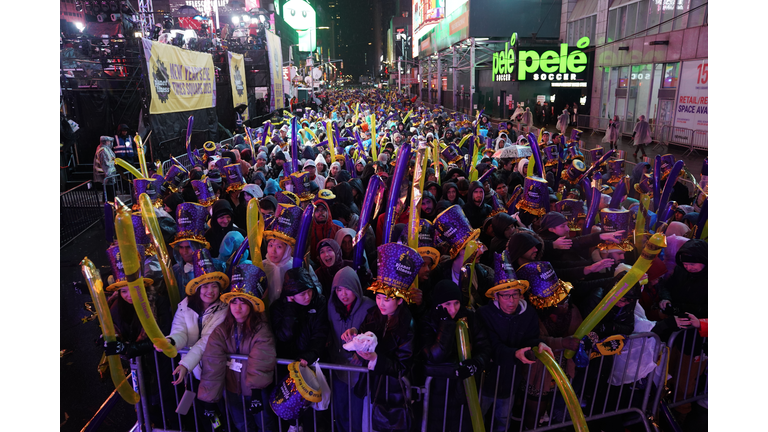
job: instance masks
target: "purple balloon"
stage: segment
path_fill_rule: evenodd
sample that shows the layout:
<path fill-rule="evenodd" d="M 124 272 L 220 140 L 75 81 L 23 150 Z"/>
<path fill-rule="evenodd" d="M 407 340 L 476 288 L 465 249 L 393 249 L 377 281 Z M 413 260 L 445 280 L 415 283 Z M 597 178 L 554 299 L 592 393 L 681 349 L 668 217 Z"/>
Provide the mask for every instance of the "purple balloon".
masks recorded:
<path fill-rule="evenodd" d="M 684 165 L 684 163 L 682 160 L 678 160 L 671 169 L 667 178 L 665 184 L 659 203 L 659 209 L 667 208 L 666 207 L 672 192 L 673 187 L 677 180 L 678 176 Z M 658 227 L 662 221 L 661 217 L 657 219 L 655 227 Z"/>
<path fill-rule="evenodd" d="M 185 144 L 189 161 L 192 167 L 196 166 L 196 161 L 193 155 L 191 145 L 191 141 L 192 129 L 194 121 L 194 116 L 189 116 L 188 121 L 188 126 L 186 132 L 186 137 Z"/>
<path fill-rule="evenodd" d="M 592 187 L 588 176 L 582 176 L 579 181 L 581 185 L 584 192 L 585 197 L 585 201 L 587 205 L 587 208 L 590 208 L 593 196 L 592 191 Z"/>
<path fill-rule="evenodd" d="M 291 120 L 291 130 L 292 134 L 291 139 L 291 163 L 293 172 L 299 172 L 299 158 L 298 143 L 297 120 L 295 116 Z"/>
<path fill-rule="evenodd" d="M 695 229 L 693 237 L 695 239 L 700 239 L 705 224 L 706 224 L 708 217 L 708 197 L 702 205 L 699 213 L 699 217 Z"/>
<path fill-rule="evenodd" d="M 660 210 L 660 189 L 661 167 L 661 156 L 656 154 L 655 158 L 653 172 L 653 211 L 658 213 Z"/>
<path fill-rule="evenodd" d="M 357 176 L 356 174 L 356 170 L 353 162 L 349 155 L 346 153 L 344 153 L 345 161 L 345 163 L 347 170 L 350 174 L 351 178 L 356 178 Z"/>
<path fill-rule="evenodd" d="M 293 255 L 293 268 L 302 266 L 308 246 L 309 233 L 315 206 L 311 204 L 307 206 L 302 215 L 300 225 L 299 232 L 297 236 L 296 243 Z"/>
<path fill-rule="evenodd" d="M 249 248 L 249 244 L 247 236 L 232 257 L 231 262 L 227 262 L 226 275 L 231 279 L 233 268 L 237 265 L 244 254 Z"/>
<path fill-rule="evenodd" d="M 395 206 L 399 198 L 399 193 L 402 182 L 409 165 L 411 153 L 411 144 L 407 142 L 400 147 L 397 157 L 394 176 L 392 177 L 387 209 L 385 218 L 383 239 L 381 244 L 389 243 L 391 235 L 392 223 L 394 219 Z"/>
<path fill-rule="evenodd" d="M 615 153 L 617 151 L 612 149 L 607 152 L 597 161 L 592 164 L 583 175 L 588 176 L 598 167 L 605 161 Z"/>
<path fill-rule="evenodd" d="M 271 126 L 272 126 L 270 121 L 268 121 L 264 123 L 264 129 L 262 137 L 262 146 L 266 146 L 266 141 L 267 139 L 270 135 L 271 130 Z M 256 150 L 258 149 L 253 149 Z"/>
<path fill-rule="evenodd" d="M 115 239 L 115 232 L 114 215 L 112 205 L 105 201 L 104 207 L 105 229 L 105 235 L 107 243 L 111 244 Z"/>
<path fill-rule="evenodd" d="M 486 172 L 477 180 L 482 184 L 486 181 L 487 181 L 490 176 L 495 172 L 497 168 L 495 166 L 491 166 L 490 168 L 486 170 Z"/>
<path fill-rule="evenodd" d="M 629 176 L 624 176 L 621 181 L 617 184 L 616 188 L 613 193 L 609 206 L 610 209 L 618 209 L 625 196 L 627 195 L 627 184 L 629 180 Z"/>
<path fill-rule="evenodd" d="M 377 175 L 373 175 L 369 180 L 368 187 L 365 194 L 361 210 L 359 222 L 359 230 L 363 230 L 372 218 L 373 214 L 376 196 L 380 188 L 384 186 L 381 178 Z M 363 264 L 363 257 L 365 238 L 365 232 L 356 245 L 355 243 L 354 250 L 353 265 L 355 270 L 359 270 Z"/>
<path fill-rule="evenodd" d="M 533 133 L 528 133 L 528 137 L 530 145 L 534 158 L 535 163 L 534 170 L 534 174 L 540 178 L 544 178 L 543 171 L 543 166 L 541 161 L 540 152 L 536 137 Z"/>
<path fill-rule="evenodd" d="M 667 203 L 664 210 L 657 215 L 656 226 L 660 226 L 662 222 L 663 223 L 668 223 L 670 218 L 671 218 L 674 211 L 675 202 L 672 201 Z"/>
<path fill-rule="evenodd" d="M 600 193 L 597 187 L 592 188 L 592 199 L 589 205 L 583 230 L 582 229 L 582 234 L 587 235 L 591 232 L 591 229 L 594 224 L 596 214 L 599 207 L 600 199 Z"/>

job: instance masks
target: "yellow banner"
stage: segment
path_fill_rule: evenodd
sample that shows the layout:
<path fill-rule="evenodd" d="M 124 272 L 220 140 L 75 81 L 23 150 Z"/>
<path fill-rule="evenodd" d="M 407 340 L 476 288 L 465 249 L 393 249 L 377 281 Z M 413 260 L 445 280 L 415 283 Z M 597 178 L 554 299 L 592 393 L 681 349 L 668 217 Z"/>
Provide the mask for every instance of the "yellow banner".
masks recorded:
<path fill-rule="evenodd" d="M 248 106 L 248 101 L 246 87 L 245 74 L 244 55 L 228 52 L 230 76 L 230 80 L 232 89 L 233 105 L 235 107 L 242 104 Z M 247 119 L 248 110 L 246 109 L 242 116 L 244 121 Z"/>
<path fill-rule="evenodd" d="M 148 66 L 151 95 L 150 114 L 154 114 L 189 111 L 214 107 L 216 99 L 215 88 L 215 75 L 212 56 L 208 54 L 181 49 L 177 47 L 152 41 L 147 39 L 142 39 L 145 57 Z"/>
<path fill-rule="evenodd" d="M 282 72 L 282 63 L 281 38 L 270 31 L 265 29 L 265 33 L 269 62 L 271 83 L 270 94 L 270 111 L 274 110 L 284 108 L 284 96 Z"/>

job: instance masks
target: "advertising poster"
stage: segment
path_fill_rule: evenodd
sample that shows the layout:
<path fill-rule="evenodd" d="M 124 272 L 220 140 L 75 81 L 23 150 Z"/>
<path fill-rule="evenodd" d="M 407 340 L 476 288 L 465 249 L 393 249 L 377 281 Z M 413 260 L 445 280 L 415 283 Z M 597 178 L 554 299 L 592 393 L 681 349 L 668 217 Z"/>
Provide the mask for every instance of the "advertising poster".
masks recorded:
<path fill-rule="evenodd" d="M 248 105 L 245 77 L 244 55 L 228 52 L 229 67 L 230 73 L 230 79 L 232 90 L 233 102 L 233 106 L 236 107 L 241 104 Z M 243 114 L 243 120 L 247 119 L 247 108 Z"/>
<path fill-rule="evenodd" d="M 682 70 L 680 75 L 678 96 L 676 101 L 675 116 L 675 127 L 695 130 L 708 131 L 708 59 L 703 60 L 687 61 L 682 63 Z"/>
<path fill-rule="evenodd" d="M 265 30 L 268 54 L 269 58 L 270 78 L 271 87 L 270 94 L 270 112 L 279 109 L 284 108 L 284 98 L 282 68 L 283 59 L 282 61 L 281 38 L 269 30 Z"/>

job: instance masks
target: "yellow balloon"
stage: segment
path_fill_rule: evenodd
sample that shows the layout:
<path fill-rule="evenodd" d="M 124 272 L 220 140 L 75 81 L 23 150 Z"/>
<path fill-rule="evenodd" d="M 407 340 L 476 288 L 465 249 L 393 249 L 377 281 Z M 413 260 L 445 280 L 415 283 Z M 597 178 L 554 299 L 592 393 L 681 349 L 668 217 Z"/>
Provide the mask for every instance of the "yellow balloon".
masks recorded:
<path fill-rule="evenodd" d="M 172 314 L 175 315 L 180 298 L 178 284 L 172 269 L 171 263 L 153 205 L 149 197 L 146 193 L 142 193 L 139 198 L 140 205 L 143 223 L 156 250 L 168 291 Z"/>
<path fill-rule="evenodd" d="M 116 342 L 114 326 L 108 304 L 103 289 L 103 283 L 99 271 L 95 266 L 92 261 L 85 257 L 80 264 L 82 273 L 85 279 L 95 306 L 105 342 Z M 123 370 L 119 355 L 108 355 L 107 359 L 109 363 L 110 374 L 114 385 L 118 392 L 125 401 L 133 405 L 139 402 L 140 396 L 133 389 L 132 385 L 128 382 L 127 377 L 123 375 Z"/>
<path fill-rule="evenodd" d="M 264 270 L 263 264 L 263 260 L 261 252 L 261 247 L 263 239 L 263 234 L 265 222 L 259 208 L 259 202 L 257 198 L 252 198 L 249 202 L 247 208 L 247 230 L 250 252 L 253 264 Z"/>
<path fill-rule="evenodd" d="M 115 164 L 125 169 L 137 178 L 145 178 L 137 169 L 127 162 L 120 158 L 115 158 Z"/>
<path fill-rule="evenodd" d="M 474 432 L 485 432 L 483 416 L 479 401 L 475 378 L 473 376 L 463 380 L 463 383 L 465 391 L 473 429 Z M 460 361 L 464 361 L 471 358 L 471 350 L 468 325 L 465 317 L 459 319 L 456 324 L 456 338 L 459 357 Z"/>
<path fill-rule="evenodd" d="M 574 427 L 577 432 L 588 432 L 587 424 L 580 404 L 570 382 L 560 366 L 548 352 L 540 352 L 537 346 L 532 349 L 534 354 L 545 366 L 555 382 L 564 398 L 567 407 L 574 424 Z"/>
<path fill-rule="evenodd" d="M 141 274 L 141 262 L 136 245 L 130 209 L 123 204 L 117 211 L 115 226 L 124 271 L 135 310 L 140 321 L 147 335 L 156 347 L 162 350 L 164 354 L 170 358 L 176 358 L 177 350 L 167 339 L 159 328 L 150 308 Z"/>

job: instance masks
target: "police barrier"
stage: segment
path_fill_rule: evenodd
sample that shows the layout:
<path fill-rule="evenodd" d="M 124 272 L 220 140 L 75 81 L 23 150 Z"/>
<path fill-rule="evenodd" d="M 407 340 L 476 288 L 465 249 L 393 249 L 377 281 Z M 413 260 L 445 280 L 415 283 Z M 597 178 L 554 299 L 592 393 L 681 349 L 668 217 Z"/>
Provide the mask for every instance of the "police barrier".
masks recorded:
<path fill-rule="evenodd" d="M 60 248 L 62 248 L 71 242 L 86 230 L 102 219 L 103 213 L 101 206 L 100 196 L 102 191 L 96 189 L 91 181 L 86 181 L 60 194 Z"/>
<path fill-rule="evenodd" d="M 707 338 L 701 336 L 698 329 L 693 328 L 672 333 L 668 343 L 669 349 L 669 373 L 671 377 L 668 382 L 668 386 L 671 392 L 668 399 L 668 407 L 673 408 L 679 407 L 682 412 L 686 405 L 706 398 L 708 394 Z"/>

